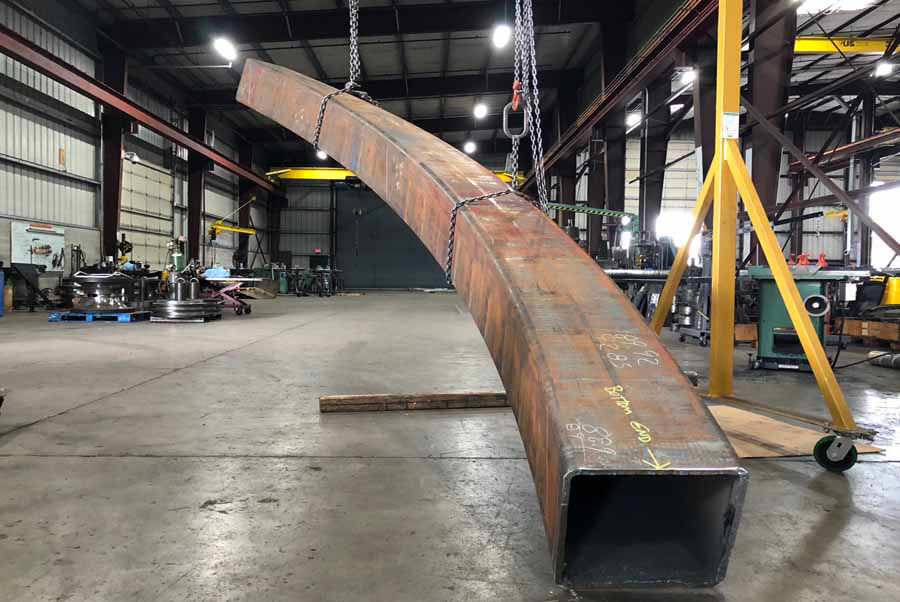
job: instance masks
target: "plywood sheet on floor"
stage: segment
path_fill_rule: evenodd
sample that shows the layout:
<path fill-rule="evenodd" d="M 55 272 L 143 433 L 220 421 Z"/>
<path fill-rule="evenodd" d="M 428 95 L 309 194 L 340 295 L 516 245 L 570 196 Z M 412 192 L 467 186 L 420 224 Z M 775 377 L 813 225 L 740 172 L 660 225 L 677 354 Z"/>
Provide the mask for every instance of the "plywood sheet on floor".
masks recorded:
<path fill-rule="evenodd" d="M 798 426 L 759 414 L 724 405 L 710 405 L 709 409 L 727 436 L 737 455 L 741 458 L 755 458 L 801 456 L 811 455 L 816 442 L 825 435 L 822 431 Z M 877 453 L 884 450 L 873 446 L 857 442 L 856 446 L 859 453 Z"/>

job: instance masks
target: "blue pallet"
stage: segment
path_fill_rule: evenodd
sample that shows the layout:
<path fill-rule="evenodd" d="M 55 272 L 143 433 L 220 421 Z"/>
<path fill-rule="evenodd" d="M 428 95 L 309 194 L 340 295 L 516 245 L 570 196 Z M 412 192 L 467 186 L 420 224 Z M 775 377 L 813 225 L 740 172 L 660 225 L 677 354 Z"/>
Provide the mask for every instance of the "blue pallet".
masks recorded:
<path fill-rule="evenodd" d="M 83 321 L 87 322 L 100 321 L 104 321 L 124 323 L 147 320 L 150 316 L 150 311 L 140 311 L 142 312 L 119 313 L 99 313 L 95 314 L 89 313 L 75 313 L 71 312 L 51 313 L 48 316 L 48 321 L 52 322 L 71 321 Z"/>

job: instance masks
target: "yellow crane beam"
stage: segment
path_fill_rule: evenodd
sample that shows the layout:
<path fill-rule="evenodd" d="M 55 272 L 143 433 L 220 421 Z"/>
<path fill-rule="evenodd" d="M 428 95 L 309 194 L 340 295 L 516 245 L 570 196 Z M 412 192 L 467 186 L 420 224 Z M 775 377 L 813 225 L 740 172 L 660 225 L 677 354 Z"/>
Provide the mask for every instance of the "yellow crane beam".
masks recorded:
<path fill-rule="evenodd" d="M 888 44 L 889 39 L 877 38 L 835 37 L 830 38 L 818 36 L 803 36 L 795 39 L 794 50 L 795 54 L 829 54 L 833 53 L 856 54 L 884 54 Z"/>

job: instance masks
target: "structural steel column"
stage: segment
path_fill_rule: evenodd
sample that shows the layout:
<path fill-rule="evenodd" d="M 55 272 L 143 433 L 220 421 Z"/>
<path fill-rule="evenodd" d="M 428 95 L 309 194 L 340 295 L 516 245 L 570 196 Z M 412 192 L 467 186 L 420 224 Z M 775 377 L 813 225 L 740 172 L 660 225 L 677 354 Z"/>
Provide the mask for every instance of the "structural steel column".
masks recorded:
<path fill-rule="evenodd" d="M 556 119 L 557 141 L 561 140 L 563 135 L 578 116 L 577 105 L 577 93 L 580 80 L 570 76 L 564 76 L 560 84 L 555 115 Z M 558 199 L 560 203 L 574 204 L 576 182 L 575 178 L 577 157 L 574 153 L 570 156 L 562 159 L 556 169 L 560 187 Z M 561 227 L 565 228 L 570 220 L 574 220 L 575 216 L 573 212 L 563 211 L 558 214 L 558 223 Z"/>
<path fill-rule="evenodd" d="M 656 223 L 661 209 L 668 140 L 669 108 L 665 107 L 650 115 L 651 111 L 660 105 L 663 105 L 671 94 L 671 79 L 668 72 L 643 91 L 643 113 L 645 121 L 641 138 L 640 172 L 641 176 L 639 194 L 639 216 L 641 228 L 655 238 Z"/>
<path fill-rule="evenodd" d="M 803 233 L 804 225 L 803 221 L 799 221 L 791 225 L 790 229 L 791 233 L 790 253 L 798 257 L 802 253 L 803 245 Z M 804 113 L 798 113 L 794 122 L 794 142 L 800 149 L 805 150 L 806 130 L 806 121 Z M 804 170 L 792 177 L 792 191 L 796 189 L 796 193 L 792 192 L 792 197 L 795 193 L 798 197 L 793 200 L 802 199 L 808 177 L 807 172 Z M 791 210 L 791 217 L 801 217 L 804 212 L 803 208 Z M 757 245 L 756 253 L 764 256 Z"/>
<path fill-rule="evenodd" d="M 287 205 L 287 199 L 282 196 L 271 196 L 268 200 L 268 219 L 267 226 L 269 233 L 269 253 L 272 263 L 276 263 L 281 261 L 280 246 L 280 237 L 282 208 Z"/>
<path fill-rule="evenodd" d="M 189 151 L 188 162 L 188 226 L 187 231 L 189 259 L 200 259 L 200 245 L 203 235 L 202 215 L 204 202 L 205 188 L 205 178 L 209 165 L 208 159 L 196 152 Z M 206 141 L 207 114 L 204 109 L 195 107 L 189 110 L 189 133 L 194 139 Z"/>
<path fill-rule="evenodd" d="M 102 256 L 117 257 L 118 232 L 123 176 L 123 135 L 129 119 L 122 113 L 108 106 L 103 110 L 102 127 Z M 103 74 L 105 83 L 122 94 L 127 93 L 128 76 L 126 55 L 115 49 L 107 49 L 104 55 Z"/>
<path fill-rule="evenodd" d="M 606 145 L 604 166 L 605 170 L 604 176 L 606 187 L 606 205 L 609 210 L 624 211 L 625 205 L 625 156 L 626 152 L 625 115 L 623 111 L 616 111 L 611 114 L 607 123 L 604 127 Z M 610 248 L 614 243 L 618 226 L 610 226 L 608 237 Z"/>
<path fill-rule="evenodd" d="M 606 208 L 605 162 L 605 153 L 600 156 L 604 143 L 597 140 L 602 136 L 602 128 L 594 128 L 591 143 L 589 147 L 589 155 L 590 165 L 588 175 L 588 206 L 592 208 Z M 588 251 L 592 258 L 601 255 L 605 258 L 608 254 L 608 249 L 603 250 L 603 216 L 595 215 L 588 215 L 587 222 Z"/>
<path fill-rule="evenodd" d="M 558 202 L 568 204 L 575 204 L 576 184 L 576 156 L 572 155 L 561 160 L 556 167 L 556 173 L 559 180 L 559 189 Z M 570 211 L 558 211 L 558 225 L 563 228 L 566 228 L 570 220 L 574 220 L 575 214 Z"/>
<path fill-rule="evenodd" d="M 860 130 L 861 138 L 866 139 L 873 136 L 875 127 L 875 94 L 869 90 L 863 97 L 862 121 Z M 871 231 L 863 222 L 856 221 L 859 225 L 859 265 L 866 266 L 871 263 Z M 874 180 L 874 166 L 871 153 L 865 152 L 860 155 L 859 166 L 859 188 L 868 188 Z M 867 215 L 869 212 L 869 196 L 865 196 L 860 199 Z"/>
<path fill-rule="evenodd" d="M 239 227 L 244 228 L 251 228 L 251 223 L 250 215 L 251 205 L 250 201 L 257 192 L 257 186 L 253 183 L 242 178 L 239 182 L 239 190 L 238 201 L 239 205 L 238 220 Z M 239 163 L 248 169 L 252 169 L 252 145 L 248 143 L 240 143 L 238 147 Z M 242 233 L 238 233 L 238 252 L 242 260 L 247 266 L 250 235 Z"/>
<path fill-rule="evenodd" d="M 696 77 L 693 87 L 694 134 L 695 146 L 700 155 L 702 166 L 702 176 L 704 180 L 709 170 L 715 153 L 716 99 L 716 55 L 715 48 L 700 47 L 697 51 L 694 66 Z M 705 222 L 708 229 L 712 227 L 713 211 L 709 211 Z"/>
<path fill-rule="evenodd" d="M 787 103 L 793 57 L 793 47 L 797 23 L 796 10 L 784 11 L 782 18 L 757 36 L 753 42 L 750 57 L 749 79 L 752 91 L 752 103 L 767 115 L 772 114 Z M 752 150 L 751 170 L 754 183 L 767 211 L 776 208 L 782 157 L 782 146 L 762 128 L 753 128 L 751 140 Z M 783 0 L 751 0 L 750 10 L 751 20 L 751 31 L 755 29 L 758 19 L 777 5 L 782 4 Z M 770 121 L 780 130 L 784 132 L 785 118 L 783 113 Z M 767 263 L 764 253 L 756 252 L 752 263 Z M 751 247 L 756 248 L 757 235 L 754 231 L 751 235 Z"/>

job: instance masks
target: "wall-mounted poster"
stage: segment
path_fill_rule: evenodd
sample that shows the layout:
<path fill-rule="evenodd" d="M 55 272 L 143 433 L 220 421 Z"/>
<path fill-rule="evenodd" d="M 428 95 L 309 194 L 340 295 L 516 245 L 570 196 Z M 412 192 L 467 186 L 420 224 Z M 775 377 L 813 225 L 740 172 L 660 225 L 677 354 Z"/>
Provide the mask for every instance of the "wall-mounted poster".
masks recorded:
<path fill-rule="evenodd" d="M 11 224 L 11 259 L 13 263 L 27 263 L 45 266 L 47 271 L 60 271 L 64 269 L 65 232 L 64 228 L 43 224 L 34 224 L 15 222 Z"/>

